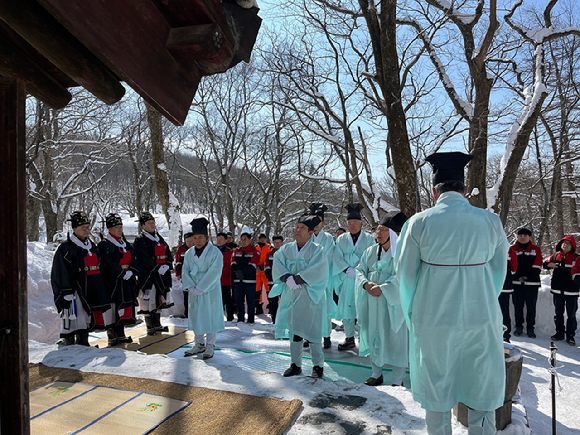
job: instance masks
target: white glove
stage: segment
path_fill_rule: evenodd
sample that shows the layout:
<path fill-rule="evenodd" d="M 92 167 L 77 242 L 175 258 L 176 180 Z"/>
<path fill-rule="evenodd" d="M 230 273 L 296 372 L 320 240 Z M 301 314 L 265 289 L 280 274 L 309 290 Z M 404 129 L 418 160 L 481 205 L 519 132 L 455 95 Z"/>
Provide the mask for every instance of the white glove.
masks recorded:
<path fill-rule="evenodd" d="M 349 277 L 350 278 L 354 279 L 356 276 L 356 270 L 352 267 L 348 267 L 348 270 L 347 268 L 346 273 Z"/>
<path fill-rule="evenodd" d="M 68 294 L 63 296 L 63 299 L 67 301 L 73 301 L 74 299 L 74 294 Z"/>
<path fill-rule="evenodd" d="M 301 286 L 296 283 L 293 276 L 289 276 L 286 282 L 286 283 L 290 289 L 295 290 L 299 289 Z"/>
<path fill-rule="evenodd" d="M 133 276 L 133 272 L 129 270 L 128 270 L 126 271 L 125 272 L 125 273 L 123 277 L 123 280 L 128 280 Z"/>
<path fill-rule="evenodd" d="M 203 291 L 199 289 L 196 287 L 190 287 L 188 290 L 191 295 L 194 296 L 199 296 L 203 294 Z"/>
<path fill-rule="evenodd" d="M 164 275 L 169 269 L 169 266 L 165 264 L 161 266 L 160 266 L 158 270 L 158 272 L 160 275 Z"/>

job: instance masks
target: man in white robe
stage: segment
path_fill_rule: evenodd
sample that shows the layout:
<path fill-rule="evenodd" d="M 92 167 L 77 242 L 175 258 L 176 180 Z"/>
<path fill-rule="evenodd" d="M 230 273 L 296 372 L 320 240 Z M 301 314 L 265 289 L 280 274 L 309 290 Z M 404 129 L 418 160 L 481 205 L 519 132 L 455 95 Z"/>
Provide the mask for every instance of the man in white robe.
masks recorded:
<path fill-rule="evenodd" d="M 426 158 L 434 166 L 433 193 L 436 202 L 435 206 L 411 217 L 403 227 L 395 255 L 395 263 L 400 285 L 401 302 L 410 334 L 410 370 L 413 396 L 426 410 L 426 424 L 429 435 L 451 435 L 451 408 L 459 401 L 469 408 L 469 434 L 495 434 L 495 410 L 503 404 L 505 389 L 505 368 L 503 346 L 502 315 L 497 300 L 504 282 L 509 244 L 498 216 L 485 210 L 471 206 L 464 196 L 463 169 L 472 157 L 461 153 L 437 153 Z"/>
<path fill-rule="evenodd" d="M 391 212 L 386 215 L 375 230 L 377 244 L 368 248 L 364 253 L 357 268 L 356 291 L 356 300 L 360 340 L 359 347 L 359 356 L 370 356 L 372 369 L 372 375 L 364 383 L 371 386 L 383 385 L 382 367 L 386 365 L 392 370 L 392 386 L 401 386 L 408 364 L 408 332 L 400 302 L 399 287 L 394 268 L 394 250 L 396 246 L 397 235 L 406 220 L 406 216 L 401 212 Z"/>
<path fill-rule="evenodd" d="M 193 348 L 185 352 L 185 356 L 192 356 L 199 353 L 203 353 L 203 359 L 211 358 L 214 354 L 217 332 L 225 329 L 221 288 L 221 277 L 223 265 L 223 256 L 220 250 L 209 242 L 207 227 L 209 222 L 205 217 L 192 220 L 193 246 L 185 254 L 182 271 L 182 278 L 183 288 L 189 292 L 188 305 L 188 328 L 194 332 L 195 338 Z"/>
<path fill-rule="evenodd" d="M 284 373 L 285 377 L 300 375 L 302 371 L 302 361 L 303 339 L 309 340 L 313 366 L 312 377 L 323 378 L 324 355 L 322 349 L 322 331 L 324 319 L 323 314 L 326 301 L 325 291 L 328 279 L 328 262 L 323 248 L 311 241 L 314 227 L 321 221 L 317 216 L 305 215 L 300 218 L 294 231 L 295 242 L 283 245 L 274 255 L 273 274 L 275 284 L 270 293 L 270 297 L 281 295 L 275 326 L 276 338 L 290 338 L 291 366 Z"/>

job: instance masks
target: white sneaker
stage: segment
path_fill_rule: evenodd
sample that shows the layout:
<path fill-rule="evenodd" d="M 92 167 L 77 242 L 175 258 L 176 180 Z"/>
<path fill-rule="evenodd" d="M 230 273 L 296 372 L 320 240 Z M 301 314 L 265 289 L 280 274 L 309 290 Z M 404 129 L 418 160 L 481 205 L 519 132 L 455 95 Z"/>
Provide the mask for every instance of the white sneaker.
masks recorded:
<path fill-rule="evenodd" d="M 213 357 L 214 355 L 214 353 L 215 345 L 208 344 L 206 348 L 204 353 L 203 354 L 203 359 L 208 359 Z"/>
<path fill-rule="evenodd" d="M 191 356 L 204 352 L 206 349 L 205 345 L 200 343 L 197 343 L 190 349 L 186 351 L 185 350 L 184 356 L 189 357 L 187 356 Z"/>

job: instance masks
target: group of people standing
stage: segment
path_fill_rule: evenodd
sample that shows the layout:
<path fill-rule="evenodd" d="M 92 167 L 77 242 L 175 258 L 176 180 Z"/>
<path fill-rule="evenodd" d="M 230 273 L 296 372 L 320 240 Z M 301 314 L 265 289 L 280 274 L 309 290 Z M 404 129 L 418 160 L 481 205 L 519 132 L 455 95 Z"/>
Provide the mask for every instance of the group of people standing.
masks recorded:
<path fill-rule="evenodd" d="M 383 366 L 392 369 L 392 386 L 402 385 L 405 369 L 409 368 L 414 398 L 425 408 L 428 434 L 451 434 L 450 409 L 459 401 L 469 408 L 469 434 L 495 434 L 495 410 L 503 404 L 505 384 L 503 339 L 510 339 L 509 295 L 513 293 L 516 318 L 514 335 L 522 335 L 524 322 L 523 307 L 528 308 L 525 320 L 528 336 L 535 337 L 535 308 L 541 266 L 554 270 L 552 282 L 556 312 L 556 334 L 552 339 L 574 340 L 580 266 L 576 261 L 574 237 L 561 239 L 554 254 L 543 263 L 540 248 L 530 243 L 531 230 L 520 229 L 517 243 L 510 248 L 498 215 L 470 205 L 465 197 L 464 168 L 473 156 L 457 153 L 435 153 L 426 159 L 433 167 L 433 195 L 436 205 L 407 219 L 401 211 L 386 214 L 371 234 L 364 232 L 360 204 L 347 204 L 347 230 L 335 238 L 324 232 L 326 205 L 314 202 L 296 222 L 292 242 L 284 244 L 281 236 L 274 237 L 274 248 L 261 233 L 256 246 L 252 246 L 252 234 L 244 231 L 240 236 L 241 247 L 233 244 L 233 233 L 218 233 L 215 246 L 209 240 L 207 218 L 195 219 L 176 257 L 176 272 L 182 281 L 189 329 L 194 331 L 195 343 L 185 356 L 203 353 L 203 358 L 213 357 L 217 333 L 224 329 L 224 306 L 227 321 L 254 323 L 255 315 L 267 303 L 275 328 L 276 337 L 290 340 L 291 364 L 283 376 L 301 375 L 303 350 L 309 347 L 313 365 L 312 376 L 322 378 L 324 373 L 324 348 L 331 348 L 332 319 L 342 319 L 346 338 L 337 348 L 342 351 L 356 348 L 355 323 L 359 325 L 359 355 L 370 356 L 372 373 L 365 383 L 374 387 L 383 383 Z M 148 335 L 160 331 L 159 310 L 171 306 L 171 251 L 157 231 L 150 212 L 139 215 L 143 231 L 132 246 L 124 239 L 119 215 L 112 213 L 106 219 L 109 235 L 96 247 L 90 242 L 88 220 L 83 212 L 74 212 L 71 218 L 74 233 L 58 248 L 53 265 L 53 290 L 63 324 L 61 336 L 69 343 L 88 344 L 88 329 L 106 329 L 111 343 L 127 341 L 122 327 L 135 321 L 135 299 L 147 323 Z M 566 309 L 569 321 L 564 325 L 563 314 Z"/>

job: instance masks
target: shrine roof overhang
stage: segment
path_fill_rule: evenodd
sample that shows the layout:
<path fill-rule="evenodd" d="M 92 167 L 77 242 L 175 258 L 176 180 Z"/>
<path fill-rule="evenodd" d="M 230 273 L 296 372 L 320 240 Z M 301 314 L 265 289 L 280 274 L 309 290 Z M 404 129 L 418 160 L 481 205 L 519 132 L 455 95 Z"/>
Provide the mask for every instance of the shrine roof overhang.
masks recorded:
<path fill-rule="evenodd" d="M 81 86 L 108 105 L 121 100 L 125 90 L 121 82 L 125 82 L 173 123 L 183 125 L 202 76 L 224 72 L 242 60 L 248 62 L 261 24 L 257 7 L 246 9 L 239 6 L 234 0 L 108 0 L 0 0 L 0 76 L 20 78 L 25 84 L 27 92 L 54 108 L 63 108 L 71 100 L 70 87 Z"/>

